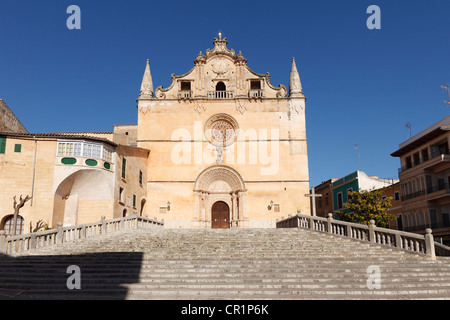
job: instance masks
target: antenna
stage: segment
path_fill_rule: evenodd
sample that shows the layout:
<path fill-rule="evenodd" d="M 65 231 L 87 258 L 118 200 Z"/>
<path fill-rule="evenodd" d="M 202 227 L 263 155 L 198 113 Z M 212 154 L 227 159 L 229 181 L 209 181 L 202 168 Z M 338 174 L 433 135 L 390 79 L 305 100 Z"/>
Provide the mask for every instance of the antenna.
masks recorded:
<path fill-rule="evenodd" d="M 355 149 L 357 150 L 359 163 L 360 165 L 360 171 L 362 171 L 362 165 L 360 156 L 359 145 L 357 144 L 355 144 Z"/>
<path fill-rule="evenodd" d="M 447 85 L 441 85 L 441 88 L 448 92 L 450 98 L 450 88 L 449 84 L 445 84 Z M 450 101 L 444 100 L 444 104 L 445 103 L 450 106 Z"/>
<path fill-rule="evenodd" d="M 409 128 L 410 134 L 410 139 L 411 137 L 411 122 L 410 124 L 409 122 L 405 124 L 405 127 Z"/>

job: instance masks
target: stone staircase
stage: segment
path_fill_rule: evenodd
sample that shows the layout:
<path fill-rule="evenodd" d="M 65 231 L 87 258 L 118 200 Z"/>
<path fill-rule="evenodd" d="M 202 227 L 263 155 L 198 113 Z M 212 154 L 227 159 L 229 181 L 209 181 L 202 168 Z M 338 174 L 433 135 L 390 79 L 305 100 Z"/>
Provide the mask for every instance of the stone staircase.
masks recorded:
<path fill-rule="evenodd" d="M 156 299 L 160 300 L 221 299 L 289 299 L 450 299 L 450 258 L 439 257 L 434 261 L 423 255 L 405 252 L 397 249 L 304 229 L 234 229 L 178 230 L 161 228 L 150 230 L 124 230 L 98 237 L 35 250 L 19 256 L 0 256 L 0 299 Z M 67 281 L 73 274 L 66 269 L 73 264 L 79 267 L 81 289 L 68 289 Z M 379 287 L 372 280 L 371 265 L 379 270 Z"/>

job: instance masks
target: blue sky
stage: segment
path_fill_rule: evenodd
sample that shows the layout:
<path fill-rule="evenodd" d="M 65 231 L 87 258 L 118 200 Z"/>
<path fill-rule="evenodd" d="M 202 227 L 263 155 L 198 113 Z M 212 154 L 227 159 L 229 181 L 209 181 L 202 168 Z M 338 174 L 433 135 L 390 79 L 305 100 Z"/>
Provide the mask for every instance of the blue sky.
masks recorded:
<path fill-rule="evenodd" d="M 450 82 L 450 0 L 413 1 L 409 0 L 382 1 L 378 0 L 240 1 L 88 1 L 82 0 L 10 1 L 0 0 L 0 95 L 30 132 L 93 131 L 112 131 L 112 124 L 132 124 L 137 122 L 136 103 L 146 59 L 150 59 L 154 85 L 168 87 L 171 73 L 182 74 L 190 70 L 198 53 L 213 47 L 212 40 L 220 30 L 228 40 L 228 47 L 242 52 L 251 68 L 258 73 L 270 72 L 272 84 L 288 86 L 291 58 L 295 56 L 305 94 L 310 177 L 312 186 L 331 178 L 338 178 L 361 168 L 355 144 L 359 145 L 362 170 L 368 174 L 388 178 L 398 178 L 399 159 L 389 156 L 410 135 L 405 123 L 411 123 L 413 135 L 449 115 L 449 108 L 443 101 L 450 98 L 439 86 Z M 381 30 L 370 30 L 366 27 L 367 7 L 373 4 L 381 8 Z M 73 3 L 81 8 L 81 30 L 68 30 L 66 8 Z"/>

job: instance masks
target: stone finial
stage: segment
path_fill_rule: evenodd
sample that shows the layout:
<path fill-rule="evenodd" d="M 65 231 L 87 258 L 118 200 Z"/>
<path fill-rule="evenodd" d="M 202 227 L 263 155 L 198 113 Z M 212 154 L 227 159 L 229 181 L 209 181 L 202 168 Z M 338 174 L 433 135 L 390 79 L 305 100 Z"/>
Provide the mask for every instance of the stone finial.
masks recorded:
<path fill-rule="evenodd" d="M 292 60 L 292 64 L 290 76 L 289 93 L 290 96 L 295 97 L 302 97 L 303 95 L 302 91 L 302 87 L 299 74 L 296 66 L 295 59 L 293 56 Z"/>
<path fill-rule="evenodd" d="M 147 59 L 145 71 L 143 77 L 140 91 L 140 95 L 149 95 L 153 96 L 153 92 L 154 92 L 152 79 L 150 69 L 149 63 L 149 59 Z"/>

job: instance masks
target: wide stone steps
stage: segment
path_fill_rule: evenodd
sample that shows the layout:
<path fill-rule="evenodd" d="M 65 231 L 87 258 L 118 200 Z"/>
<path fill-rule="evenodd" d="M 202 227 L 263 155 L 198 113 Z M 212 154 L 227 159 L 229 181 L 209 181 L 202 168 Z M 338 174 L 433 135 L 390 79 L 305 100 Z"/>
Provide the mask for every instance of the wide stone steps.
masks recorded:
<path fill-rule="evenodd" d="M 450 259 L 441 258 L 433 262 L 423 255 L 413 254 L 394 249 L 307 230 L 295 229 L 188 230 L 161 230 L 123 231 L 84 241 L 76 241 L 51 248 L 43 248 L 20 256 L 0 258 L 0 298 L 7 299 L 429 299 L 450 299 Z M 81 290 L 68 289 L 65 282 L 72 275 L 66 271 L 71 264 L 80 267 Z M 368 266 L 378 266 L 380 270 L 380 288 L 371 289 L 368 285 Z"/>

